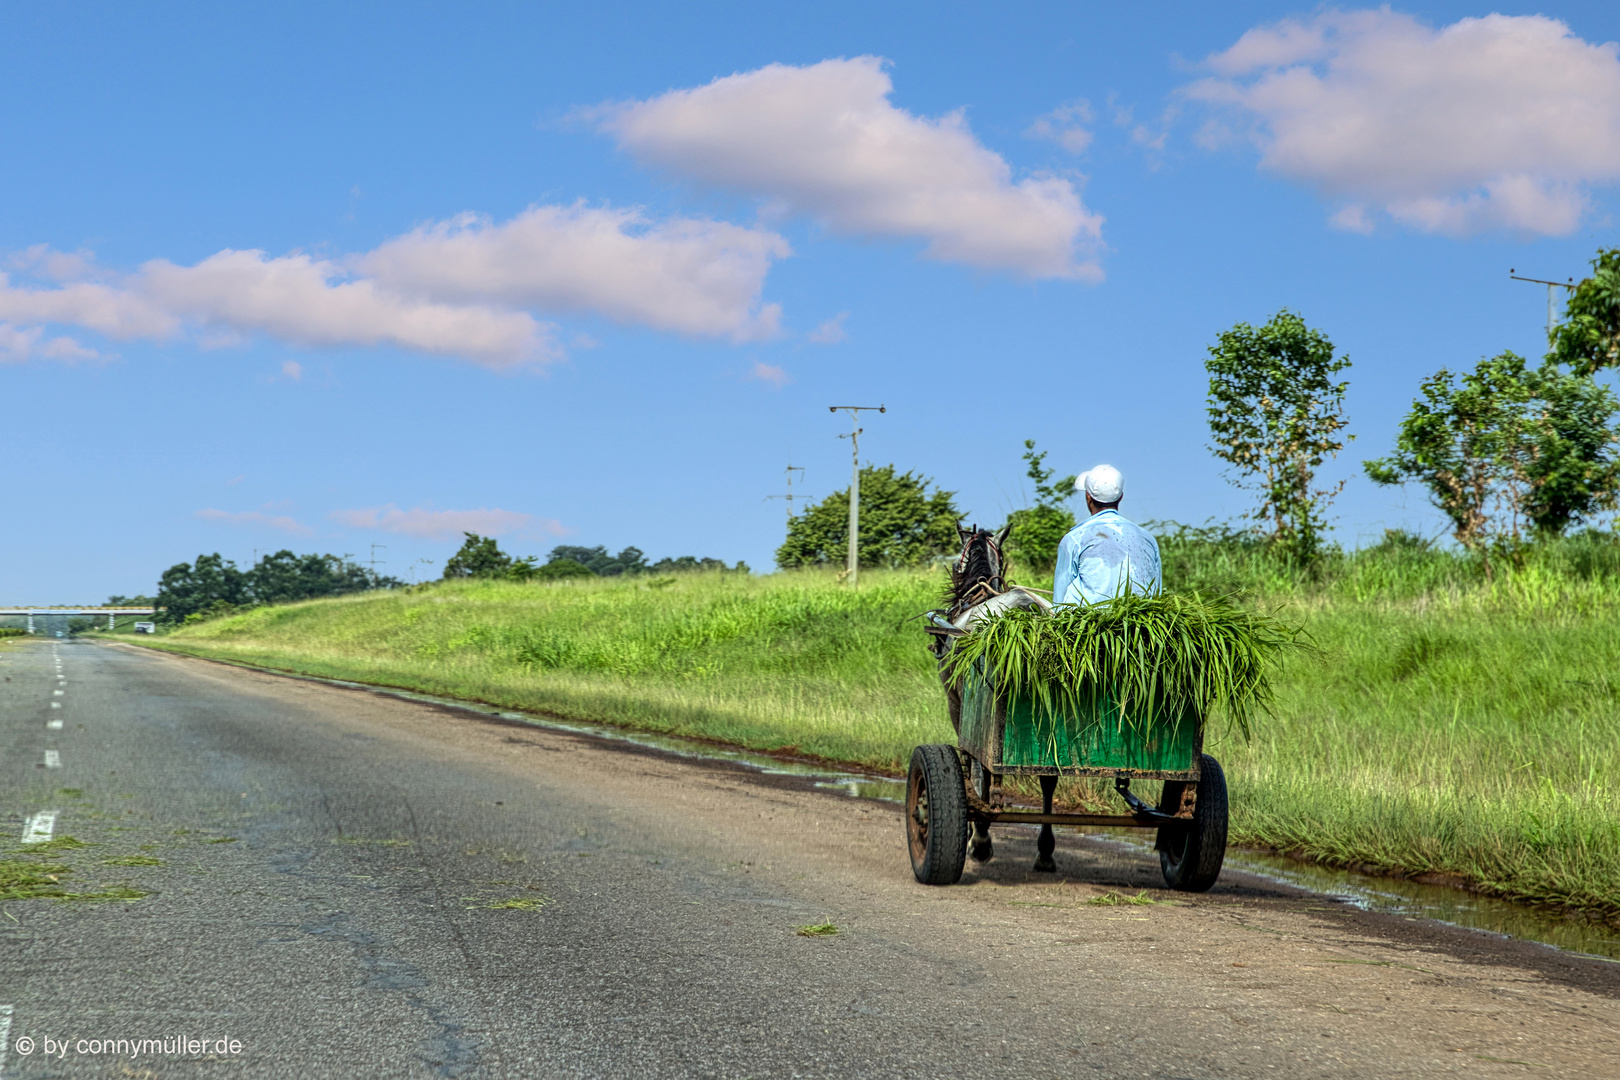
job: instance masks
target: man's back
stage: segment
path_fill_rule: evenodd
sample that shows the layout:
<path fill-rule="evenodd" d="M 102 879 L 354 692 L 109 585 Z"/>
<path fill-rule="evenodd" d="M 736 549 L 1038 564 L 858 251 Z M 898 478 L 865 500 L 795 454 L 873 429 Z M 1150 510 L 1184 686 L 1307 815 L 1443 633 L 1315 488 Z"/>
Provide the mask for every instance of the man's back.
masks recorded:
<path fill-rule="evenodd" d="M 1137 593 L 1156 594 L 1161 588 L 1161 561 L 1157 543 L 1152 535 L 1111 508 L 1100 510 L 1067 534 L 1060 543 L 1054 579 L 1053 603 L 1098 603 L 1112 599 L 1128 588 Z"/>

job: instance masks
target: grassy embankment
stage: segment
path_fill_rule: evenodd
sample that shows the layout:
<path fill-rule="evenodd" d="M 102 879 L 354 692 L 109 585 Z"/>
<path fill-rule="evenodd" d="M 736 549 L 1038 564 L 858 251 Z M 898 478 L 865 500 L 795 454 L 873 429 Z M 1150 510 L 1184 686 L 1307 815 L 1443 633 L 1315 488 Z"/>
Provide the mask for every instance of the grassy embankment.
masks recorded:
<path fill-rule="evenodd" d="M 1332 560 L 1312 580 L 1288 572 L 1243 545 L 1166 541 L 1168 583 L 1242 595 L 1307 627 L 1327 659 L 1290 661 L 1281 674 L 1277 717 L 1258 719 L 1251 743 L 1217 729 L 1209 747 L 1225 763 L 1233 790 L 1234 839 L 1340 863 L 1455 876 L 1501 895 L 1568 905 L 1620 921 L 1620 634 L 1620 553 L 1611 537 L 1561 543 L 1487 582 L 1471 563 L 1444 553 L 1387 545 Z M 903 621 L 935 603 L 944 577 L 935 571 L 872 573 L 855 593 L 818 574 L 692 576 L 531 584 L 461 583 L 260 610 L 180 630 L 153 643 L 182 651 L 832 759 L 898 771 L 916 743 L 951 741 L 942 699 L 920 629 Z"/>

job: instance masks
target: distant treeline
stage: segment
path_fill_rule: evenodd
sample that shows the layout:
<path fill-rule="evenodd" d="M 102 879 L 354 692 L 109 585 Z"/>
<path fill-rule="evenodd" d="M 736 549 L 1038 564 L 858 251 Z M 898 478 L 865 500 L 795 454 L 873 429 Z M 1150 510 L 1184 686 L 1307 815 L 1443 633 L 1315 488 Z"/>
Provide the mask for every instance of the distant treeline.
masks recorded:
<path fill-rule="evenodd" d="M 163 573 L 155 599 L 162 621 L 170 624 L 218 616 L 246 608 L 399 586 L 405 583 L 331 554 L 298 554 L 286 549 L 265 556 L 245 572 L 219 554 L 199 555 L 194 563 L 178 563 Z M 117 596 L 108 602 L 126 600 Z"/>
<path fill-rule="evenodd" d="M 611 555 L 604 546 L 591 547 L 560 545 L 552 549 L 545 563 L 532 556 L 515 558 L 502 551 L 494 538 L 464 532 L 465 543 L 448 562 L 443 573 L 444 579 L 491 578 L 539 580 L 594 576 L 611 577 L 630 575 L 709 570 L 744 573 L 751 572 L 744 561 L 729 567 L 723 560 L 688 555 L 649 563 L 640 549 L 632 546 Z"/>
<path fill-rule="evenodd" d="M 331 554 L 300 554 L 285 549 L 265 556 L 246 571 L 217 553 L 198 556 L 195 562 L 175 564 L 163 573 L 155 597 L 110 596 L 108 606 L 153 606 L 159 608 L 158 620 L 170 625 L 217 617 L 248 608 L 404 586 L 405 582 Z M 465 542 L 445 566 L 443 578 L 494 578 L 533 580 L 711 570 L 747 573 L 749 569 L 743 561 L 731 566 L 719 559 L 684 556 L 649 563 L 641 550 L 631 546 L 611 555 L 605 547 L 557 546 L 543 564 L 534 556 L 515 558 L 502 551 L 494 539 L 467 532 Z"/>

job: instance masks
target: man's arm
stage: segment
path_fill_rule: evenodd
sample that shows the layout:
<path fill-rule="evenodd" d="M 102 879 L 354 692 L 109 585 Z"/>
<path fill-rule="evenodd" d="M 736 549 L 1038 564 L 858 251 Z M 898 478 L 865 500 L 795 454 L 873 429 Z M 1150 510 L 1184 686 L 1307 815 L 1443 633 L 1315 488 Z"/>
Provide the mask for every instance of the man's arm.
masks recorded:
<path fill-rule="evenodd" d="M 1060 540 L 1055 566 L 1053 584 L 1052 603 L 1057 604 L 1063 603 L 1069 584 L 1074 580 L 1075 572 L 1074 546 L 1072 542 L 1074 531 L 1073 529 Z"/>

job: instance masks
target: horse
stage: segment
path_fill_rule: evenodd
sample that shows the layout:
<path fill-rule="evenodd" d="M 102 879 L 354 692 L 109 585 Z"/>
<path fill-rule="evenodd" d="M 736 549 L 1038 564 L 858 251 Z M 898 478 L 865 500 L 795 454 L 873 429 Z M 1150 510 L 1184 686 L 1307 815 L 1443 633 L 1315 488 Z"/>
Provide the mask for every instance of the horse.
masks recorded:
<path fill-rule="evenodd" d="M 996 532 L 974 526 L 967 528 L 957 526 L 963 549 L 951 567 L 951 581 L 945 596 L 948 606 L 930 614 L 949 624 L 953 631 L 933 622 L 931 650 L 938 661 L 939 676 L 945 689 L 951 723 L 960 740 L 962 685 L 946 676 L 946 660 L 956 636 L 969 631 L 986 618 L 1013 607 L 1035 607 L 1050 611 L 1050 603 L 1030 590 L 1004 583 L 1009 565 L 1002 548 L 1012 529 L 1011 522 Z M 1056 872 L 1053 852 L 1056 841 L 1049 823 L 1041 827 L 1034 869 L 1039 872 Z M 993 847 L 986 823 L 975 822 L 968 854 L 977 862 L 987 862 L 993 857 Z M 975 762 L 973 780 L 979 799 L 988 801 L 992 777 Z M 1057 777 L 1040 777 L 1044 813 L 1051 814 Z"/>

